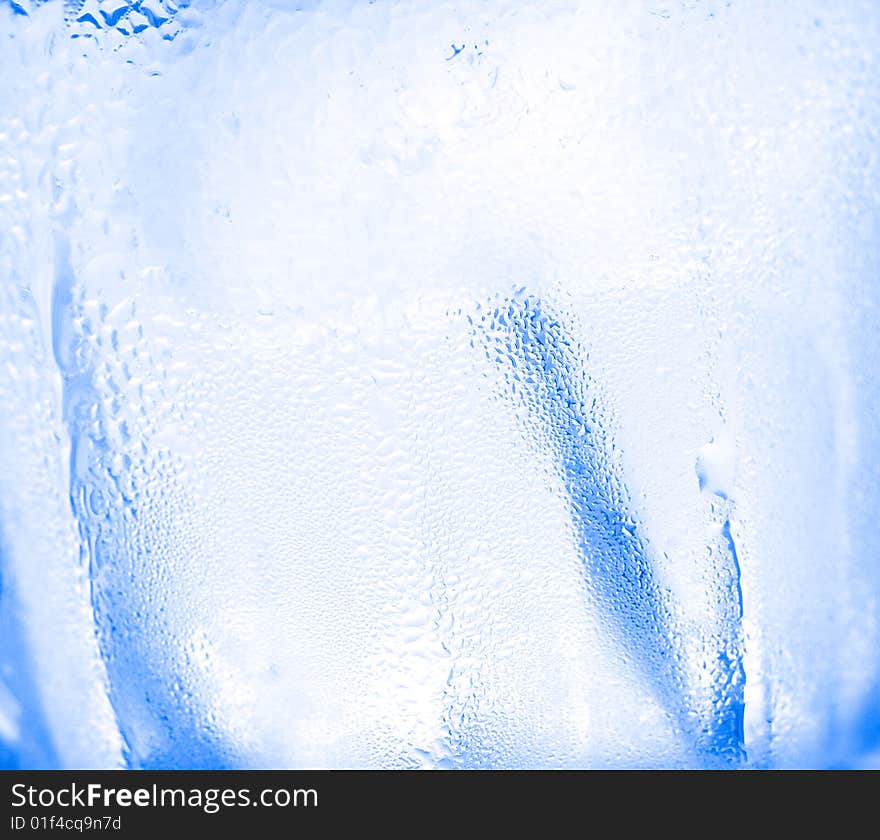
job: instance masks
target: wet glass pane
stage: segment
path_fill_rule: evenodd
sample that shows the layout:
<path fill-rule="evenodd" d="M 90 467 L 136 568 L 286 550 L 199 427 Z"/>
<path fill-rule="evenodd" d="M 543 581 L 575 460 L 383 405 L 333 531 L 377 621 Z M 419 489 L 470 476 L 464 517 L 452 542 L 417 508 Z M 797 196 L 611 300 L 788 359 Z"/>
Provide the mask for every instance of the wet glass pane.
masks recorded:
<path fill-rule="evenodd" d="M 878 372 L 880 233 L 880 9 L 873 3 L 462 2 L 222 0 L 1 0 L 0 30 L 0 763 L 10 767 L 695 767 L 862 766 L 880 763 L 880 537 L 880 382 Z"/>

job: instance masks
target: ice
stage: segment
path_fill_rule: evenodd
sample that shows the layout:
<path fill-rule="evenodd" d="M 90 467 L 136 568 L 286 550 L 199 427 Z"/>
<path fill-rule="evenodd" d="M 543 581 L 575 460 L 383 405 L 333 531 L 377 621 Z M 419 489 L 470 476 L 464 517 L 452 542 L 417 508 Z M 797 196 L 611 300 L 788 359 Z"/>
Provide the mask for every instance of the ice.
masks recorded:
<path fill-rule="evenodd" d="M 880 15 L 875 4 L 501 2 L 257 2 L 253 0 L 4 0 L 0 15 L 0 762 L 31 767 L 774 767 L 872 764 L 880 742 L 880 558 L 875 515 L 880 496 L 878 136 Z"/>

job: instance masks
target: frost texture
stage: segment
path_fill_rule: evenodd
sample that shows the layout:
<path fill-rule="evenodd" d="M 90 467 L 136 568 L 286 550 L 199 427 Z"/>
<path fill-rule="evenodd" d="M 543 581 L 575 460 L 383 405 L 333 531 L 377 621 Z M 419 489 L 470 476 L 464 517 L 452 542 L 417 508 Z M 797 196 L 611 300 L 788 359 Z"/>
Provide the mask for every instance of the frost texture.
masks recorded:
<path fill-rule="evenodd" d="M 257 767 L 857 766 L 880 761 L 880 548 L 874 520 L 880 497 L 878 138 L 880 16 L 874 3 L 463 3 L 114 0 L 0 2 L 0 634 L 0 762 L 7 766 Z"/>

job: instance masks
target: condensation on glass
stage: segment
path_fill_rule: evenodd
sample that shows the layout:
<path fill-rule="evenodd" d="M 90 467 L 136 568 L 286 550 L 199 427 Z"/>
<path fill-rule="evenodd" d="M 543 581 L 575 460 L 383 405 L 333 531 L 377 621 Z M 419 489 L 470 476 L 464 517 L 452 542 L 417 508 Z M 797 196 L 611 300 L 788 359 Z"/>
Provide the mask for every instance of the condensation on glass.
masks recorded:
<path fill-rule="evenodd" d="M 880 574 L 878 437 L 880 14 L 875 3 L 454 2 L 263 2 L 240 0 L 2 0 L 0 29 L 0 763 L 12 767 L 684 767 L 877 765 L 880 734 Z"/>

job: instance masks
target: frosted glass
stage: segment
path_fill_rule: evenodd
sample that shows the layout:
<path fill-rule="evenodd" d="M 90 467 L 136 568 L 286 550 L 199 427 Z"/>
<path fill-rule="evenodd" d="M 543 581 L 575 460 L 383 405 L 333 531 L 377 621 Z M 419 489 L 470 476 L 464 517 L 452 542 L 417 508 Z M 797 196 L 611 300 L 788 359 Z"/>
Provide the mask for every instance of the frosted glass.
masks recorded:
<path fill-rule="evenodd" d="M 0 0 L 0 764 L 15 767 L 711 767 L 860 766 L 880 764 L 880 543 L 875 522 L 880 496 L 878 129 L 880 125 L 880 7 L 871 2 L 305 2 L 230 0 Z"/>

